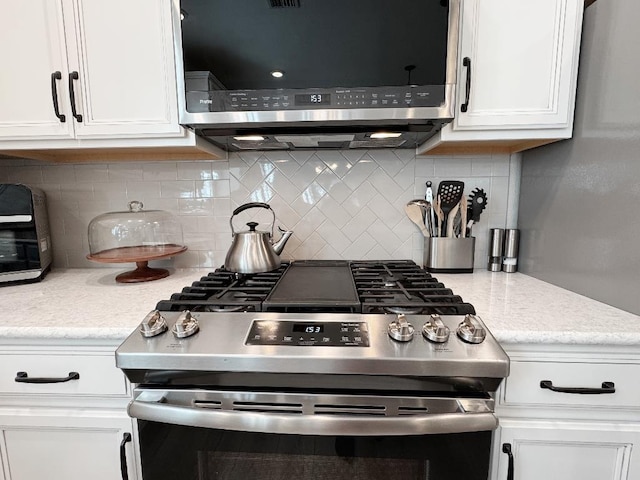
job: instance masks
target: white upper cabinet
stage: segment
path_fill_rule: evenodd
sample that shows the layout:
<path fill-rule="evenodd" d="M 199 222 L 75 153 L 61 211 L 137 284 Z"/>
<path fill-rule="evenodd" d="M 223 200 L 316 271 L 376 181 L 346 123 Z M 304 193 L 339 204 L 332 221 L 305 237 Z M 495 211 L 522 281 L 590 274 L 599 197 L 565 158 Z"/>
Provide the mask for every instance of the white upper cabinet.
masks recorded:
<path fill-rule="evenodd" d="M 0 59 L 3 71 L 0 93 L 0 134 L 4 139 L 101 138 L 181 134 L 178 122 L 170 10 L 168 2 L 153 0 L 108 0 L 39 0 L 31 2 L 5 2 L 0 20 Z"/>
<path fill-rule="evenodd" d="M 0 60 L 2 67 L 0 78 L 0 153 L 56 161 L 86 161 L 114 158 L 221 158 L 223 152 L 179 125 L 171 11 L 171 0 L 41 0 L 10 2 L 3 2 L 0 20 Z"/>
<path fill-rule="evenodd" d="M 464 0 L 462 4 L 455 119 L 426 144 L 426 149 L 451 144 L 464 144 L 494 141 L 501 145 L 515 147 L 537 139 L 551 140 L 571 137 L 572 133 L 583 8 L 583 0 Z"/>
<path fill-rule="evenodd" d="M 69 113 L 67 82 L 67 57 L 62 5 L 61 0 L 35 0 L 27 2 L 3 2 L 0 18 L 0 63 L 2 70 L 0 77 L 0 136 L 4 138 L 40 137 L 55 138 L 72 138 L 74 134 L 73 123 Z M 59 118 L 56 114 L 54 101 L 58 103 Z"/>
<path fill-rule="evenodd" d="M 65 22 L 73 27 L 67 29 L 69 60 L 69 74 L 77 73 L 78 79 L 71 82 L 75 91 L 75 109 L 82 119 L 73 119 L 78 138 L 105 135 L 139 135 L 179 133 L 171 19 L 168 2 L 155 0 L 74 0 L 64 4 Z M 69 105 L 74 108 L 70 98 Z"/>

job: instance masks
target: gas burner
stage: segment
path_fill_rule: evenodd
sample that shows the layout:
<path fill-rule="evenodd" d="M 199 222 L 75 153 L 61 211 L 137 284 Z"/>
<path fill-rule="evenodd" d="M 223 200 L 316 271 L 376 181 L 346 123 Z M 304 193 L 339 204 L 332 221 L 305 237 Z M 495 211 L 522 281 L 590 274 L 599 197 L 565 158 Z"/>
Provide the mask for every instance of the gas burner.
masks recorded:
<path fill-rule="evenodd" d="M 229 313 L 232 312 L 241 312 L 246 311 L 245 307 L 241 305 L 232 306 L 226 305 L 228 306 L 206 306 L 202 307 L 202 310 L 197 311 L 214 312 L 218 313 L 223 312 Z"/>
<path fill-rule="evenodd" d="M 383 275 L 382 278 L 383 283 L 385 287 L 393 287 L 397 286 L 400 282 L 404 280 L 404 276 L 402 274 L 398 274 L 392 275 L 394 274 L 390 275 Z"/>
<path fill-rule="evenodd" d="M 426 314 L 435 313 L 449 315 L 476 313 L 473 308 L 418 265 L 411 261 L 374 261 L 310 260 L 284 263 L 277 270 L 253 274 L 239 274 L 219 268 L 175 294 L 168 300 L 159 302 L 156 308 L 161 311 L 180 311 L 188 309 L 194 312 L 253 312 L 260 311 L 302 313 L 360 313 Z"/>
<path fill-rule="evenodd" d="M 419 314 L 423 311 L 423 307 L 408 307 L 388 306 L 383 307 L 385 312 L 395 314 L 403 314 L 408 315 L 415 314 Z"/>

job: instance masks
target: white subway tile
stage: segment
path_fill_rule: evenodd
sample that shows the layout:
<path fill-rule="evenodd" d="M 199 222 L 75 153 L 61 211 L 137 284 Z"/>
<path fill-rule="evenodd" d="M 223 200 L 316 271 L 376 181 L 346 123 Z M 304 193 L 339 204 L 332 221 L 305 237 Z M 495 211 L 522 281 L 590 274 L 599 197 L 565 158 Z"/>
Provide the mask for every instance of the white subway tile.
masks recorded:
<path fill-rule="evenodd" d="M 352 241 L 354 241 L 364 232 L 368 230 L 372 224 L 379 221 L 378 217 L 368 207 L 364 207 L 345 224 L 342 229 L 343 233 Z"/>
<path fill-rule="evenodd" d="M 203 162 L 176 162 L 177 172 L 177 180 L 210 180 L 213 178 L 212 169 L 212 162 L 203 161 Z"/>
<path fill-rule="evenodd" d="M 160 181 L 160 196 L 166 198 L 196 198 L 195 182 L 191 180 L 177 180 L 175 181 Z M 200 196 L 206 196 L 205 194 Z"/>
<path fill-rule="evenodd" d="M 143 163 L 143 181 L 170 181 L 178 179 L 176 162 L 156 162 L 152 163 Z"/>
<path fill-rule="evenodd" d="M 369 177 L 374 172 L 379 168 L 376 162 L 368 156 L 365 156 L 352 166 L 350 170 L 343 178 L 343 183 L 352 190 L 358 189 Z"/>
<path fill-rule="evenodd" d="M 78 164 L 74 166 L 76 182 L 81 183 L 93 183 L 95 184 L 109 181 L 109 176 L 108 165 L 104 164 Z"/>
<path fill-rule="evenodd" d="M 314 157 L 301 166 L 290 179 L 293 184 L 300 190 L 304 190 L 309 185 L 325 170 L 328 168 L 322 161 Z"/>
<path fill-rule="evenodd" d="M 124 163 L 108 164 L 108 180 L 115 183 L 122 182 L 143 181 L 143 168 L 142 164 L 136 163 L 122 162 Z"/>
<path fill-rule="evenodd" d="M 492 167 L 491 176 L 509 176 L 510 172 L 510 156 L 507 154 L 501 154 L 492 156 Z"/>
<path fill-rule="evenodd" d="M 153 198 L 160 198 L 160 182 L 151 181 L 147 182 L 132 181 L 126 183 L 127 198 L 130 200 L 138 200 L 142 201 Z"/>
<path fill-rule="evenodd" d="M 301 192 L 296 185 L 289 180 L 286 175 L 277 169 L 275 169 L 266 177 L 266 181 L 276 193 L 288 202 L 293 202 L 298 197 Z"/>
<path fill-rule="evenodd" d="M 362 259 L 366 259 L 368 252 L 372 249 L 377 245 L 377 241 L 369 234 L 367 232 L 363 232 L 349 247 L 342 252 L 344 258 L 349 259 L 357 260 Z"/>
<path fill-rule="evenodd" d="M 334 200 L 331 196 L 328 195 L 318 202 L 318 208 L 328 219 L 339 227 L 343 226 L 350 220 L 351 216 L 346 210 L 342 208 L 340 204 Z"/>
<path fill-rule="evenodd" d="M 231 202 L 230 198 L 214 198 L 213 202 L 214 214 L 218 216 L 228 216 L 230 217 L 232 213 Z"/>
<path fill-rule="evenodd" d="M 93 185 L 89 183 L 78 183 L 71 185 L 65 186 L 65 188 L 61 190 L 61 198 L 63 202 L 79 202 L 80 206 L 84 201 L 93 200 Z"/>
<path fill-rule="evenodd" d="M 20 183 L 34 185 L 43 183 L 42 167 L 33 165 L 26 165 L 22 166 L 12 167 L 9 171 L 9 182 L 14 183 Z"/>
<path fill-rule="evenodd" d="M 0 165 L 0 181 L 17 181 L 38 185 L 47 192 L 54 249 L 54 267 L 79 266 L 99 266 L 82 258 L 88 251 L 86 230 L 92 216 L 109 211 L 125 211 L 130 200 L 142 200 L 146 209 L 164 210 L 177 215 L 190 248 L 188 253 L 167 261 L 167 265 L 216 267 L 221 265 L 231 242 L 230 220 L 233 208 L 252 200 L 270 203 L 276 215 L 276 224 L 294 230 L 282 258 L 378 258 L 382 255 L 392 258 L 411 258 L 422 263 L 423 238 L 417 227 L 405 216 L 404 206 L 411 198 L 424 198 L 426 180 L 432 181 L 435 193 L 440 180 L 464 180 L 467 196 L 475 188 L 483 188 L 489 196 L 489 204 L 474 232 L 477 236 L 476 255 L 486 254 L 487 233 L 490 222 L 504 227 L 509 170 L 509 155 L 475 156 L 415 156 L 413 150 L 376 150 L 320 151 L 306 150 L 290 152 L 275 151 L 230 153 L 228 161 L 143 162 L 129 163 L 58 165 L 22 160 Z M 234 218 L 236 229 L 246 229 L 246 222 L 256 219 L 262 228 L 270 229 L 271 213 L 263 209 L 251 209 Z M 484 264 L 486 259 L 476 259 L 476 264 Z"/>
<path fill-rule="evenodd" d="M 416 177 L 426 177 L 426 180 L 431 180 L 435 175 L 435 160 L 430 157 L 416 157 L 415 162 L 415 173 Z"/>
<path fill-rule="evenodd" d="M 213 200 L 206 198 L 180 198 L 178 201 L 178 211 L 180 215 L 213 215 Z"/>
<path fill-rule="evenodd" d="M 364 182 L 352 192 L 350 196 L 343 203 L 343 207 L 354 216 L 358 214 L 364 207 L 366 207 L 373 198 L 379 194 L 370 182 Z"/>
<path fill-rule="evenodd" d="M 475 177 L 480 176 L 491 176 L 493 161 L 490 157 L 481 157 L 474 160 L 471 165 L 471 175 Z"/>
<path fill-rule="evenodd" d="M 470 158 L 461 158 L 453 157 L 444 159 L 436 158 L 434 165 L 434 172 L 436 176 L 446 180 L 455 180 L 459 177 L 470 177 L 472 173 L 472 168 L 471 166 L 472 162 Z"/>
<path fill-rule="evenodd" d="M 46 165 L 41 167 L 43 180 L 44 183 L 57 184 L 72 184 L 76 182 L 75 170 L 73 165 L 59 165 Z"/>
<path fill-rule="evenodd" d="M 291 157 L 297 162 L 302 165 L 303 164 L 307 162 L 310 158 L 314 156 L 314 151 L 310 150 L 297 150 L 299 151 L 294 151 L 290 153 Z"/>
<path fill-rule="evenodd" d="M 338 178 L 342 178 L 350 169 L 352 166 L 351 162 L 337 151 L 332 151 L 317 151 L 316 156 L 322 160 L 325 164 Z"/>

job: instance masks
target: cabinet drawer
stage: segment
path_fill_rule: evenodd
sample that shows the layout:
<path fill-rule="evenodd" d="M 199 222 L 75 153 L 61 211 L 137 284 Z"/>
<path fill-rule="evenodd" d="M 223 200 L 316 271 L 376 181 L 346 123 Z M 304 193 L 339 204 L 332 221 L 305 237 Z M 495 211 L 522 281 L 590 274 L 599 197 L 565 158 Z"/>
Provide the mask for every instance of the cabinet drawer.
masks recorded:
<path fill-rule="evenodd" d="M 640 408 L 640 384 L 637 380 L 640 376 L 640 365 L 632 364 L 552 362 L 542 362 L 512 361 L 509 375 L 504 388 L 504 404 L 509 405 L 578 406 L 601 407 L 625 407 Z M 586 393 L 582 394 L 559 392 L 540 387 L 541 381 L 550 381 L 553 388 L 578 388 L 601 389 L 604 382 L 614 383 L 615 393 Z"/>
<path fill-rule="evenodd" d="M 129 394 L 124 374 L 115 366 L 115 360 L 113 354 L 92 354 L 84 353 L 80 355 L 60 354 L 55 352 L 50 354 L 45 353 L 31 354 L 0 354 L 0 394 L 41 395 L 45 394 L 66 395 L 78 395 L 121 396 Z M 16 381 L 17 372 L 26 372 L 28 379 L 46 378 L 51 379 L 63 379 L 73 372 L 78 372 L 79 378 L 57 383 L 22 383 Z"/>

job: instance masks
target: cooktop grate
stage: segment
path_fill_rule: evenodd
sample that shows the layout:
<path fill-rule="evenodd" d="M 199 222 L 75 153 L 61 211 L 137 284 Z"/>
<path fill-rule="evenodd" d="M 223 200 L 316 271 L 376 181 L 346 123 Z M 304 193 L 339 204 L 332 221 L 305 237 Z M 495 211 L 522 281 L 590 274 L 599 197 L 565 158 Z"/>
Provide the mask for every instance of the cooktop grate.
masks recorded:
<path fill-rule="evenodd" d="M 238 274 L 219 268 L 175 294 L 168 300 L 160 301 L 155 308 L 162 311 L 225 312 L 251 312 L 264 311 L 302 313 L 388 313 L 459 315 L 468 313 L 475 314 L 474 308 L 415 263 L 409 260 L 373 261 L 321 261 L 309 260 L 284 263 L 276 271 L 253 274 Z"/>

